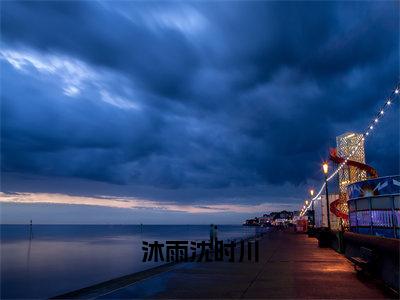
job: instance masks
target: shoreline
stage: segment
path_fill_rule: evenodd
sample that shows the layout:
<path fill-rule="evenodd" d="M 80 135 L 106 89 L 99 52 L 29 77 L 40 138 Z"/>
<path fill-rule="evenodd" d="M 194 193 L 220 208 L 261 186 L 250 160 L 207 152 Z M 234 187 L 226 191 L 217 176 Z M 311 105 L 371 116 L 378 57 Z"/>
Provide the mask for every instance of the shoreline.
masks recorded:
<path fill-rule="evenodd" d="M 194 263 L 192 262 L 167 262 L 167 263 L 137 272 L 125 275 L 95 284 L 79 289 L 55 296 L 48 298 L 51 299 L 90 299 L 105 295 L 116 291 L 120 289 L 157 275 L 173 270 L 176 266 L 188 263 Z M 267 233 L 271 231 L 269 230 L 257 235 L 240 239 L 227 239 L 227 241 L 238 241 L 242 240 L 246 242 L 255 239 L 260 238 Z M 209 252 L 213 255 L 213 249 Z"/>
<path fill-rule="evenodd" d="M 173 269 L 179 262 L 170 262 L 164 264 L 141 271 L 119 277 L 115 278 L 105 281 L 89 286 L 76 290 L 59 295 L 48 298 L 50 299 L 90 299 L 98 297 L 135 283 L 140 281 L 162 273 L 167 272 Z"/>

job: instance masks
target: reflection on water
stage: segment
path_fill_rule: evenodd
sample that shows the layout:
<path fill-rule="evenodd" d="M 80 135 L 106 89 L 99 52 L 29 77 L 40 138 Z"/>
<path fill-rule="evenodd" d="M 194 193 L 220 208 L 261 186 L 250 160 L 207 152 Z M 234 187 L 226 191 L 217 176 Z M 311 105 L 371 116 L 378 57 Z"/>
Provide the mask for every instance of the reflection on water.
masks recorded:
<path fill-rule="evenodd" d="M 0 225 L 1 235 L 1 298 L 39 298 L 50 297 L 120 276 L 143 270 L 157 264 L 149 262 L 142 263 L 141 241 L 168 240 L 207 240 L 209 236 L 209 226 L 185 225 L 178 226 L 138 225 Z M 219 239 L 241 238 L 254 235 L 254 228 L 238 226 L 219 226 Z"/>

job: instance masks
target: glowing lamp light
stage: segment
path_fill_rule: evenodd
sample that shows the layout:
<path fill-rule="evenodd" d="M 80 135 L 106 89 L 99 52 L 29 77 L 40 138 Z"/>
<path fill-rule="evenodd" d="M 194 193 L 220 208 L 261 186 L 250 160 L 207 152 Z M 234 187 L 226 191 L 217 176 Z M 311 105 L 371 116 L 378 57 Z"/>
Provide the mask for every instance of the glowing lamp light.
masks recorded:
<path fill-rule="evenodd" d="M 398 94 L 399 93 L 399 89 L 395 89 L 395 94 Z"/>
<path fill-rule="evenodd" d="M 328 163 L 326 162 L 324 162 L 323 165 L 322 164 L 324 174 L 328 174 Z"/>
<path fill-rule="evenodd" d="M 382 111 L 381 109 L 380 114 L 383 115 L 384 113 L 383 109 Z"/>
<path fill-rule="evenodd" d="M 389 99 L 387 102 L 387 105 L 390 105 L 391 103 L 391 101 Z"/>
<path fill-rule="evenodd" d="M 307 199 L 305 202 L 305 203 L 307 206 L 309 202 L 308 201 Z"/>
<path fill-rule="evenodd" d="M 369 132 L 366 132 L 367 137 L 369 134 Z"/>
<path fill-rule="evenodd" d="M 370 128 L 371 131 L 373 128 L 372 124 L 369 128 Z"/>
<path fill-rule="evenodd" d="M 377 117 L 374 121 L 376 124 L 378 121 Z"/>
<path fill-rule="evenodd" d="M 314 190 L 312 189 L 311 188 L 310 193 L 310 194 L 312 198 L 314 194 Z"/>

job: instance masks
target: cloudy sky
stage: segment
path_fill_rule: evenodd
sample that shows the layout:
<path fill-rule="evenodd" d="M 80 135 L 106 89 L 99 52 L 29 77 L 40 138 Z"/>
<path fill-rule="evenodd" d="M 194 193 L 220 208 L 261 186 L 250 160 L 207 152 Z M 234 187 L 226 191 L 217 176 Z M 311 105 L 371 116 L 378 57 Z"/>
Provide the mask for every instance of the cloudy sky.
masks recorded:
<path fill-rule="evenodd" d="M 37 223 L 240 223 L 245 218 L 273 210 L 297 209 L 311 186 L 319 186 L 321 182 L 320 164 L 327 156 L 329 147 L 335 146 L 335 137 L 347 131 L 362 131 L 399 81 L 399 1 L 337 2 L 243 2 L 128 2 L 82 1 L 2 2 L 1 17 L 1 213 L 2 223 L 25 223 L 32 219 Z M 399 101 L 387 113 L 366 145 L 367 160 L 382 175 L 399 174 Z"/>

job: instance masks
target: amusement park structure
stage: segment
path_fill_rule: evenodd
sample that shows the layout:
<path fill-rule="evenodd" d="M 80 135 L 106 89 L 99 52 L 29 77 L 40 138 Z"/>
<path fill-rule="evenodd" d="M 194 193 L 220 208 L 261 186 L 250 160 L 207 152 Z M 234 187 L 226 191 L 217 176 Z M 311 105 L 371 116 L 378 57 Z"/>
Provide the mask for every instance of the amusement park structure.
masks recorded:
<path fill-rule="evenodd" d="M 339 198 L 330 204 L 330 211 L 335 215 L 344 220 L 348 220 L 347 193 L 347 186 L 353 183 L 371 178 L 377 178 L 378 176 L 377 171 L 372 167 L 365 163 L 365 151 L 363 138 L 362 134 L 352 132 L 348 132 L 341 135 L 336 138 L 337 148 L 330 149 L 330 160 L 337 165 L 344 163 L 346 165 L 338 172 L 339 186 Z M 359 145 L 356 152 L 352 154 L 351 159 L 346 159 L 357 145 Z"/>

